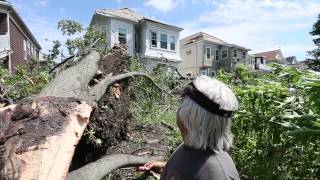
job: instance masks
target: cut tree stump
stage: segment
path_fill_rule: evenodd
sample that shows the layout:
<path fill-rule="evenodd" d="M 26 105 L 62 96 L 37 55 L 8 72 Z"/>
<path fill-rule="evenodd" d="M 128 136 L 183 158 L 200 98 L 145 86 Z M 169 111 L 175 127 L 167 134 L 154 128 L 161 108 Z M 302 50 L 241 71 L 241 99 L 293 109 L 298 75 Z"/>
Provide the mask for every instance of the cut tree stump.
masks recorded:
<path fill-rule="evenodd" d="M 92 109 L 89 105 L 74 98 L 50 97 L 36 98 L 32 101 L 21 104 L 8 106 L 0 109 L 0 179 L 13 179 L 30 180 L 34 179 L 45 180 L 54 180 L 65 179 L 68 172 L 68 169 L 76 146 L 81 137 L 86 126 L 89 121 L 90 114 Z"/>

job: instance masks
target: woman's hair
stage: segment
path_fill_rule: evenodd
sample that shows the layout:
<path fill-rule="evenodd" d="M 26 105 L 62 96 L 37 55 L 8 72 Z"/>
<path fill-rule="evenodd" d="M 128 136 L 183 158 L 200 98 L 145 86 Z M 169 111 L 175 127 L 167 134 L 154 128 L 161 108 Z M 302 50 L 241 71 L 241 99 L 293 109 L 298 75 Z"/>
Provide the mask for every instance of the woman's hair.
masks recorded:
<path fill-rule="evenodd" d="M 183 100 L 178 112 L 178 117 L 183 123 L 187 131 L 185 139 L 185 144 L 191 147 L 198 149 L 210 149 L 213 151 L 217 152 L 225 150 L 226 152 L 232 144 L 233 136 L 230 129 L 231 123 L 231 118 L 222 116 L 216 115 L 210 112 L 203 108 L 186 95 Z M 222 109 L 229 111 L 233 111 L 237 110 L 238 106 L 238 102 L 235 96 L 231 90 L 227 86 L 221 82 L 215 79 L 209 78 L 211 79 L 204 78 L 201 83 L 201 77 L 196 79 L 194 83 L 199 86 L 197 88 L 203 83 L 205 84 L 205 88 L 199 88 L 203 94 L 204 94 L 212 100 L 220 105 L 220 109 L 224 108 Z"/>

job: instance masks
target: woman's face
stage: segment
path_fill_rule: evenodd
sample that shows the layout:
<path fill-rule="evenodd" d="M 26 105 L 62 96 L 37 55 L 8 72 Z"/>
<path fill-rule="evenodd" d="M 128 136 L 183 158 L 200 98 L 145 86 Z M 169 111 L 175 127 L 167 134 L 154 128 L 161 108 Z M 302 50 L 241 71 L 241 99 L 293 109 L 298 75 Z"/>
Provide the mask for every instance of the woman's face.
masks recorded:
<path fill-rule="evenodd" d="M 177 123 L 176 121 L 178 128 L 179 126 L 179 129 L 181 133 L 183 139 L 185 142 L 185 139 L 187 135 L 187 130 L 184 124 L 183 118 L 182 120 L 180 115 L 181 111 L 181 106 L 180 106 L 177 111 Z"/>

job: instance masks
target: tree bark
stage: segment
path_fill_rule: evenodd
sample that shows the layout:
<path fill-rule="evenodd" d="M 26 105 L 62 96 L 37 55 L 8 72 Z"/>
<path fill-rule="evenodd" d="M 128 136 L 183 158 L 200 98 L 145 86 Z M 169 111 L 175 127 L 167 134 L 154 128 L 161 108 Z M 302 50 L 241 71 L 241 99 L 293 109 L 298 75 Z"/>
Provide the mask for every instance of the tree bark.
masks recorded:
<path fill-rule="evenodd" d="M 18 179 L 26 180 L 35 179 L 43 180 L 58 179 L 65 179 L 67 174 L 70 163 L 76 146 L 81 137 L 86 126 L 89 121 L 90 114 L 92 109 L 89 105 L 74 98 L 47 97 L 36 98 L 30 102 L 24 102 L 23 104 L 13 105 L 0 109 L 0 174 L 0 179 L 9 179 L 7 180 Z"/>
<path fill-rule="evenodd" d="M 96 52 L 92 52 L 80 59 L 72 66 L 59 72 L 55 77 L 38 95 L 27 98 L 18 104 L 14 104 L 0 109 L 0 179 L 21 179 L 25 180 L 34 179 L 46 180 L 55 179 L 66 179 L 66 177 L 75 148 L 83 133 L 88 123 L 92 109 L 105 93 L 109 86 L 121 80 L 138 76 L 143 76 L 150 80 L 156 87 L 165 92 L 157 85 L 152 80 L 148 75 L 142 73 L 134 72 L 104 77 L 94 85 L 90 87 L 90 83 L 98 72 L 98 63 L 100 59 L 100 55 Z M 84 172 L 80 169 L 71 174 L 70 178 L 75 177 L 71 175 L 77 172 L 83 175 L 87 173 L 91 176 L 97 177 L 101 177 L 105 175 L 116 168 L 129 164 L 137 164 L 145 163 L 147 159 L 139 157 L 119 155 L 115 156 L 107 157 L 103 160 L 98 162 L 99 166 L 95 172 L 96 176 L 86 168 L 83 168 Z M 91 170 L 98 164 L 87 166 Z"/>
<path fill-rule="evenodd" d="M 106 175 L 119 168 L 124 167 L 141 165 L 153 160 L 161 160 L 161 157 L 153 157 L 149 158 L 131 155 L 123 154 L 116 154 L 112 155 L 106 156 L 92 163 L 90 163 L 83 167 L 73 171 L 69 173 L 67 179 L 70 180 L 99 180 L 106 176 Z"/>

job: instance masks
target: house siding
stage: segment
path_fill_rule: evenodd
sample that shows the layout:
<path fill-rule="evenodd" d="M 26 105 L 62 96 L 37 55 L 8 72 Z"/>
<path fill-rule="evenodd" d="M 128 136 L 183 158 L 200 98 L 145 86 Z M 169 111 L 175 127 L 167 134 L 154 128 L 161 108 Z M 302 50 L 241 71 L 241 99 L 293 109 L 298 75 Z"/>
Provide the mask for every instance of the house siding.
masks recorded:
<path fill-rule="evenodd" d="M 16 71 L 14 67 L 18 66 L 17 65 L 26 63 L 26 61 L 24 58 L 24 46 L 23 42 L 24 40 L 27 41 L 26 37 L 20 31 L 12 20 L 11 19 L 9 24 L 10 28 L 10 44 L 11 50 L 14 52 L 10 55 L 11 57 L 11 72 L 15 73 L 14 72 Z"/>
<path fill-rule="evenodd" d="M 246 52 L 246 58 L 247 56 L 247 51 L 242 49 L 221 45 L 208 41 L 204 40 L 200 40 L 186 45 L 185 44 L 189 40 L 183 40 L 179 43 L 181 43 L 181 55 L 183 62 L 179 65 L 179 69 L 182 75 L 185 76 L 189 73 L 193 76 L 198 76 L 205 72 L 205 74 L 210 76 L 214 74 L 219 70 L 222 69 L 229 72 L 234 70 L 237 63 L 243 62 L 242 52 Z M 206 49 L 211 47 L 211 60 L 207 59 Z M 227 49 L 228 53 L 228 57 L 222 59 L 222 50 Z M 233 57 L 233 50 L 238 50 L 237 57 Z M 216 59 L 216 50 L 220 51 L 219 52 L 219 60 Z M 191 54 L 187 55 L 187 51 L 191 51 Z M 239 61 L 236 60 L 239 59 Z"/>
<path fill-rule="evenodd" d="M 142 54 L 143 56 L 159 58 L 164 58 L 174 63 L 180 63 L 181 59 L 180 54 L 179 36 L 179 32 L 177 31 L 172 30 L 160 25 L 161 24 L 150 23 L 148 22 L 143 25 L 142 38 L 142 49 L 143 49 Z M 155 48 L 151 47 L 150 42 L 150 31 L 154 31 L 157 32 L 158 39 L 157 40 L 157 48 Z M 161 49 L 160 46 L 160 36 L 161 32 L 168 35 L 167 49 Z M 170 44 L 169 42 L 170 36 L 174 36 L 175 38 L 175 50 L 173 51 L 168 48 L 170 48 Z"/>
<path fill-rule="evenodd" d="M 134 36 L 135 32 L 134 29 L 134 25 L 128 22 L 121 20 L 115 19 L 111 19 L 110 21 L 111 29 L 110 27 L 111 33 L 110 41 L 112 46 L 113 46 L 116 44 L 118 44 L 118 30 L 119 28 L 123 28 L 127 29 L 127 38 L 128 52 L 130 55 L 134 55 L 134 43 L 135 45 Z"/>

